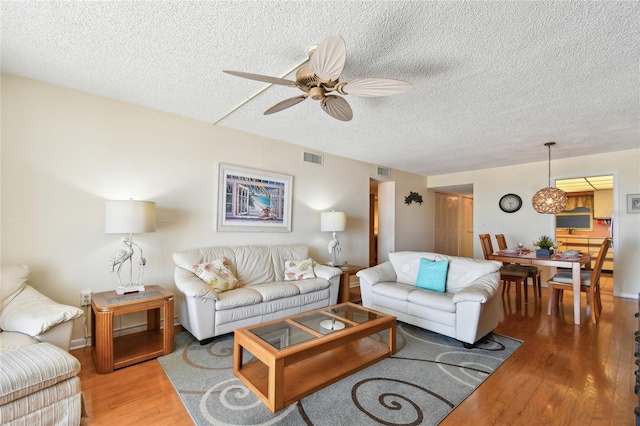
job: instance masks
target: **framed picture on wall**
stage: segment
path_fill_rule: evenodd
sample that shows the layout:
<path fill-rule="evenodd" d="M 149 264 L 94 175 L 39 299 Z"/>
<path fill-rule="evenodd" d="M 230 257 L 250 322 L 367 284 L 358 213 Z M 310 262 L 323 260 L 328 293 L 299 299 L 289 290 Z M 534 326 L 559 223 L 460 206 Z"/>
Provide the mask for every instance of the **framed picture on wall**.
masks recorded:
<path fill-rule="evenodd" d="M 640 194 L 628 194 L 627 197 L 627 213 L 634 214 L 640 214 Z"/>
<path fill-rule="evenodd" d="M 217 230 L 222 231 L 269 232 L 291 232 L 292 176 L 226 164 L 219 163 Z"/>

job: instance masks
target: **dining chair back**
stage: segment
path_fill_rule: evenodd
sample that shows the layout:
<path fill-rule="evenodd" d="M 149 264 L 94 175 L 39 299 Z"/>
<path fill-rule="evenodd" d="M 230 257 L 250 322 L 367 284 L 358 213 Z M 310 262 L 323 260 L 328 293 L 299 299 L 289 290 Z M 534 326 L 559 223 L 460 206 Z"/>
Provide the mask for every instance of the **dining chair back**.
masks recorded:
<path fill-rule="evenodd" d="M 507 266 L 500 267 L 500 278 L 503 283 L 502 296 L 504 296 L 505 292 L 509 293 L 511 283 L 516 284 L 516 291 L 517 299 L 519 302 L 520 286 L 521 284 L 525 290 L 524 298 L 526 304 L 528 301 L 528 294 L 526 286 L 527 272 L 523 272 L 514 270 L 510 270 Z M 485 260 L 489 260 L 489 256 L 493 254 L 493 246 L 491 240 L 490 234 L 480 234 L 479 236 Z"/>
<path fill-rule="evenodd" d="M 594 324 L 598 323 L 602 308 L 600 286 L 600 279 L 605 258 L 611 244 L 611 238 L 606 237 L 601 245 L 595 262 L 591 271 L 581 271 L 581 284 L 580 291 L 587 293 L 587 302 L 590 312 L 591 319 Z M 572 276 L 572 272 L 561 272 L 556 274 L 548 280 L 549 295 L 548 315 L 551 315 L 553 308 L 557 305 L 560 292 L 566 290 L 573 291 Z"/>
<path fill-rule="evenodd" d="M 532 286 L 534 291 L 534 297 L 541 298 L 541 270 L 534 266 L 526 266 L 514 264 L 504 264 L 509 268 L 517 271 L 526 272 L 527 274 L 527 278 L 524 283 L 528 283 L 528 278 L 531 278 L 532 282 Z M 508 246 L 504 234 L 496 234 L 495 236 L 497 241 L 499 250 L 504 250 L 508 248 Z M 524 291 L 528 291 L 526 287 Z"/>

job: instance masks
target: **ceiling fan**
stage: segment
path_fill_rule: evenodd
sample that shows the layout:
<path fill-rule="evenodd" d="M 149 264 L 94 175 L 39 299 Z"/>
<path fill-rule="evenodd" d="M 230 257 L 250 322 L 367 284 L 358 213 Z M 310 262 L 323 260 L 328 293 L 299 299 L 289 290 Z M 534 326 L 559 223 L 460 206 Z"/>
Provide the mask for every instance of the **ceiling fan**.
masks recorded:
<path fill-rule="evenodd" d="M 281 78 L 243 72 L 224 70 L 223 72 L 240 77 L 264 82 L 292 87 L 296 87 L 306 93 L 282 101 L 265 111 L 265 115 L 276 113 L 299 103 L 308 97 L 321 101 L 321 107 L 327 114 L 341 121 L 348 121 L 352 119 L 353 115 L 351 108 L 344 98 L 333 93 L 366 97 L 388 96 L 405 92 L 413 87 L 411 83 L 399 80 L 376 78 L 358 78 L 347 81 L 338 81 L 346 60 L 346 51 L 344 39 L 337 35 L 332 35 L 323 40 L 315 49 L 311 49 L 309 53 L 309 63 L 300 67 L 297 71 L 295 81 Z"/>

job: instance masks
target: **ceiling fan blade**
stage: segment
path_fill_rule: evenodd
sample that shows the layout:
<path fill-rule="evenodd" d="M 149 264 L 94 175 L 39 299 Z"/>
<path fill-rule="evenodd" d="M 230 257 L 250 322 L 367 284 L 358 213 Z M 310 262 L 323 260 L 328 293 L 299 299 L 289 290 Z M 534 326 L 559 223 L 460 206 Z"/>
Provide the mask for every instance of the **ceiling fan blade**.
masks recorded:
<path fill-rule="evenodd" d="M 328 114 L 337 119 L 343 121 L 349 121 L 352 119 L 353 115 L 351 108 L 345 99 L 334 95 L 331 95 L 324 98 L 321 102 L 321 106 L 324 111 Z"/>
<path fill-rule="evenodd" d="M 344 40 L 339 35 L 334 35 L 328 37 L 321 42 L 311 56 L 309 66 L 312 72 L 322 80 L 337 80 L 342 72 L 346 58 L 346 50 Z"/>
<path fill-rule="evenodd" d="M 298 86 L 295 81 L 274 77 L 257 74 L 235 71 L 223 70 L 225 73 L 244 78 L 255 80 L 272 84 L 283 85 L 292 87 L 296 87 Z"/>
<path fill-rule="evenodd" d="M 306 99 L 308 95 L 304 95 L 298 96 L 281 101 L 264 112 L 264 115 L 267 115 L 275 113 L 290 107 L 299 103 Z"/>
<path fill-rule="evenodd" d="M 358 78 L 343 83 L 338 88 L 338 93 L 352 95 L 363 97 L 371 97 L 395 95 L 409 91 L 414 86 L 410 83 L 399 80 L 376 78 Z"/>

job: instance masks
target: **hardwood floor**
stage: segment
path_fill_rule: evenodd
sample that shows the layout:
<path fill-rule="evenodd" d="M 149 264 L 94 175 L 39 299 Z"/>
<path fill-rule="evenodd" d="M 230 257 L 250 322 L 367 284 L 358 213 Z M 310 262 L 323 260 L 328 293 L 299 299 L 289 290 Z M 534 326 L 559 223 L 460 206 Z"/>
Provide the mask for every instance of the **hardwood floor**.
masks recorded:
<path fill-rule="evenodd" d="M 547 293 L 544 287 L 541 301 L 535 302 L 530 289 L 530 303 L 516 305 L 514 291 L 504 299 L 504 319 L 495 332 L 524 340 L 524 344 L 490 377 L 443 421 L 440 425 L 635 425 L 634 407 L 639 403 L 634 391 L 635 351 L 634 332 L 637 328 L 638 321 L 634 316 L 638 308 L 638 301 L 630 299 L 614 298 L 611 293 L 613 278 L 606 276 L 603 280 L 603 311 L 600 323 L 596 326 L 589 322 L 583 305 L 581 326 L 573 326 L 572 300 L 568 292 L 558 313 L 552 316 L 546 315 Z M 81 380 L 88 416 L 83 421 L 82 425 L 191 425 L 192 421 L 156 359 L 103 375 L 95 373 L 90 348 L 84 348 L 70 352 L 82 362 Z"/>

